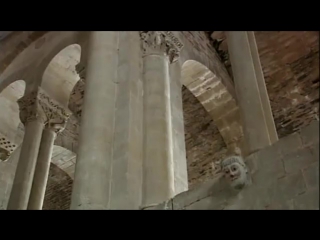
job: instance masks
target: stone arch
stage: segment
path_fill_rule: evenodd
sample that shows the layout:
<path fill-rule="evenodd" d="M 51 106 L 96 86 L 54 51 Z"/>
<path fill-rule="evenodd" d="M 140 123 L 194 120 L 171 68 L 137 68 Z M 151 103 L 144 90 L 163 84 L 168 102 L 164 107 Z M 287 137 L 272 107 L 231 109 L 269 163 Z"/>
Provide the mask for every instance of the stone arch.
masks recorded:
<path fill-rule="evenodd" d="M 204 65 L 194 60 L 187 60 L 182 64 L 181 80 L 183 85 L 188 88 L 204 107 L 212 118 L 219 130 L 226 144 L 229 151 L 240 154 L 242 153 L 242 143 L 243 135 L 242 126 L 240 120 L 239 109 L 235 99 L 228 90 L 219 76 L 215 74 Z"/>
<path fill-rule="evenodd" d="M 25 79 L 26 83 L 27 91 L 35 86 L 41 85 L 42 77 L 47 67 L 53 58 L 62 50 L 68 46 L 74 44 L 79 44 L 82 50 L 87 44 L 87 32 L 63 31 L 53 31 L 39 36 L 25 48 L 22 52 L 18 52 L 14 57 L 10 56 L 10 61 L 5 58 L 0 59 L 0 65 L 3 65 L 7 66 L 0 72 L 0 91 L 17 79 Z M 18 44 L 9 47 L 5 50 L 9 52 L 14 50 L 8 48 L 18 48 L 20 43 L 24 43 L 29 36 L 25 36 L 26 39 L 22 39 Z M 6 53 L 0 52 L 0 57 Z"/>
<path fill-rule="evenodd" d="M 54 145 L 51 160 L 51 162 L 65 172 L 73 179 L 74 174 L 74 170 L 76 158 L 76 153 L 66 148 L 56 145 Z"/>
<path fill-rule="evenodd" d="M 17 80 L 6 87 L 0 94 L 0 107 L 2 114 L 0 120 L 0 160 L 4 161 L 8 160 L 11 154 L 15 151 L 22 141 L 24 130 L 23 124 L 21 123 L 19 115 L 19 106 L 17 100 L 23 96 L 25 91 L 26 85 L 24 80 Z"/>
<path fill-rule="evenodd" d="M 6 41 L 4 44 L 0 43 L 0 92 L 17 79 L 24 79 L 26 83 L 26 94 L 35 87 L 41 85 L 43 76 L 49 64 L 60 51 L 73 44 L 78 44 L 81 48 L 81 52 L 86 52 L 87 43 L 88 37 L 87 32 L 65 31 L 54 31 L 50 32 L 24 32 L 12 34 L 2 41 Z M 76 148 L 75 140 L 77 137 L 77 119 L 72 116 L 65 131 L 57 137 L 56 144 L 64 147 L 74 152 Z M 67 137 L 72 139 L 72 141 L 68 141 Z M 86 60 L 81 58 L 81 62 Z"/>
<path fill-rule="evenodd" d="M 183 42 L 184 46 L 180 54 L 180 62 L 182 66 L 187 60 L 192 60 L 196 61 L 206 67 L 220 79 L 233 98 L 237 100 L 234 87 L 233 82 L 227 70 L 224 65 L 221 61 L 216 51 L 210 44 L 208 38 L 206 41 L 205 32 L 176 32 L 179 39 Z M 189 34 L 193 33 L 193 35 Z"/>
<path fill-rule="evenodd" d="M 81 46 L 78 44 L 71 44 L 63 49 L 54 56 L 48 65 L 43 74 L 41 83 L 41 87 L 53 98 L 59 102 L 66 107 L 68 106 L 69 98 L 72 90 L 78 81 L 80 77 L 76 71 L 76 65 L 80 62 L 81 50 Z"/>

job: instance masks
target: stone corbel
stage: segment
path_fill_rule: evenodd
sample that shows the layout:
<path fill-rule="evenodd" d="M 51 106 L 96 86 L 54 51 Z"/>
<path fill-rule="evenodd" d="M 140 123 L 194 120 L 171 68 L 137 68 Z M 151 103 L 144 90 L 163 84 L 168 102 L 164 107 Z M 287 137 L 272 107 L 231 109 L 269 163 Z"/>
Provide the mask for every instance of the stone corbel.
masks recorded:
<path fill-rule="evenodd" d="M 61 132 L 65 127 L 68 120 L 71 115 L 71 111 L 63 107 L 56 101 L 49 96 L 44 90 L 39 87 L 34 91 L 29 94 L 24 96 L 18 100 L 20 111 L 20 118 L 22 123 L 25 124 L 29 121 L 37 120 L 43 123 L 47 127 L 51 129 L 57 133 Z"/>
<path fill-rule="evenodd" d="M 251 184 L 251 178 L 249 173 L 248 168 L 244 161 L 242 157 L 234 155 L 226 158 L 221 161 L 220 164 L 221 170 L 225 178 L 229 183 L 231 187 L 235 189 L 240 190 L 246 186 Z"/>
<path fill-rule="evenodd" d="M 159 54 L 159 55 L 163 54 L 169 57 L 170 64 L 178 60 L 180 52 L 183 47 L 183 45 L 180 40 L 176 37 L 174 35 L 171 31 L 142 31 L 141 30 L 140 35 L 142 42 L 142 46 L 143 54 L 146 55 Z"/>
<path fill-rule="evenodd" d="M 10 140 L 4 135 L 0 133 L 0 161 L 7 161 L 10 156 L 14 151 L 17 147 L 17 144 Z"/>

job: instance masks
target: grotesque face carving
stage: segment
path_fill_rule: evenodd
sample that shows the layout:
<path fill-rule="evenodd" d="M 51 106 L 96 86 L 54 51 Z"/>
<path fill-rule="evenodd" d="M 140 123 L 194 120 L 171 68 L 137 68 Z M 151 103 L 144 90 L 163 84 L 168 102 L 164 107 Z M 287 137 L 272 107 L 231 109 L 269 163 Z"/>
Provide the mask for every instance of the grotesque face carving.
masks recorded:
<path fill-rule="evenodd" d="M 247 167 L 241 157 L 237 156 L 232 156 L 222 160 L 221 165 L 222 171 L 225 177 L 230 183 L 233 188 L 238 189 L 242 189 L 248 182 L 248 177 L 249 179 Z"/>

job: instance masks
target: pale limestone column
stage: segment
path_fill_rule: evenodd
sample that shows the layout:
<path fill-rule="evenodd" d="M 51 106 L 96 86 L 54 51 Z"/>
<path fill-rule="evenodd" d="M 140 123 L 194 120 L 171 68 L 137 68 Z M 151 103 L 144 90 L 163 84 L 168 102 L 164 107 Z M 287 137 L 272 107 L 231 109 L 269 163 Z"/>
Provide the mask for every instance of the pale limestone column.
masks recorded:
<path fill-rule="evenodd" d="M 243 122 L 245 140 L 249 154 L 272 144 L 275 140 L 277 135 L 275 129 L 272 125 L 273 118 L 271 110 L 266 101 L 268 101 L 263 75 L 260 64 L 257 61 L 258 55 L 256 46 L 253 46 L 253 39 L 249 36 L 248 32 L 241 31 L 233 32 L 227 32 L 228 49 L 234 78 L 237 99 L 239 104 L 241 117 Z"/>
<path fill-rule="evenodd" d="M 112 161 L 112 149 L 114 129 L 114 117 L 116 80 L 117 76 L 118 46 L 118 39 L 119 33 L 110 31 L 94 31 L 89 34 L 88 52 L 86 70 L 86 79 L 84 100 L 81 121 L 81 125 L 78 150 L 71 202 L 71 209 L 107 209 L 110 202 L 110 177 L 112 173 L 111 165 Z"/>
<path fill-rule="evenodd" d="M 172 133 L 173 152 L 174 172 L 175 191 L 174 194 L 175 195 L 188 190 L 188 180 L 187 167 L 186 150 L 185 143 L 184 124 L 183 109 L 182 94 L 181 71 L 181 64 L 180 60 L 170 64 L 170 70 L 169 68 L 170 76 L 170 93 L 171 111 Z"/>
<path fill-rule="evenodd" d="M 177 60 L 179 52 L 183 46 L 177 38 L 170 32 L 157 32 L 149 31 L 147 32 L 141 32 L 143 55 L 143 70 L 144 92 L 144 132 L 143 173 L 143 198 L 142 207 L 159 203 L 173 197 L 175 191 L 174 186 L 174 168 L 173 153 L 171 112 L 170 91 L 170 86 L 169 65 Z"/>
<path fill-rule="evenodd" d="M 259 91 L 263 109 L 266 122 L 270 139 L 271 143 L 272 144 L 278 141 L 278 136 L 273 116 L 269 98 L 266 86 L 262 68 L 261 64 L 258 50 L 254 33 L 253 31 L 248 31 L 247 33 L 252 57 L 256 75 Z"/>
<path fill-rule="evenodd" d="M 43 130 L 40 147 L 37 159 L 31 191 L 29 200 L 28 205 L 28 210 L 40 210 L 42 209 L 45 193 L 49 172 L 52 154 L 55 139 L 58 133 L 62 132 L 66 125 L 67 121 L 71 114 L 68 110 L 60 106 L 60 104 L 51 99 L 45 110 L 46 115 L 51 117 L 46 124 L 45 129 Z"/>
<path fill-rule="evenodd" d="M 20 111 L 20 117 L 21 121 L 25 126 L 25 132 L 15 176 L 9 200 L 7 209 L 11 210 L 16 209 L 24 210 L 27 209 L 28 202 L 31 190 L 35 167 L 37 158 L 43 129 L 46 122 L 50 119 L 50 115 L 46 110 L 50 104 L 50 98 L 40 87 L 18 100 Z"/>
<path fill-rule="evenodd" d="M 139 209 L 141 204 L 142 192 L 142 162 L 143 140 L 143 83 L 141 77 L 142 71 L 141 66 L 142 61 L 141 54 L 140 37 L 139 32 L 133 31 L 123 31 L 119 33 L 119 54 L 117 70 L 116 100 L 115 105 L 115 124 L 113 144 L 112 176 L 111 181 L 110 204 L 108 209 Z"/>

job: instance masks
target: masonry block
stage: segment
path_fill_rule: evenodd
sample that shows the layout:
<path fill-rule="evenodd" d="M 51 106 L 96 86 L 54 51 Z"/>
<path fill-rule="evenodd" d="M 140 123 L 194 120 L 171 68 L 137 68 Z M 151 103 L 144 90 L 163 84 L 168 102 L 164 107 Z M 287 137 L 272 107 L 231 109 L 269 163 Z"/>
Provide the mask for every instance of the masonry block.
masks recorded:
<path fill-rule="evenodd" d="M 278 180 L 273 189 L 270 189 L 270 193 L 272 200 L 272 204 L 284 204 L 289 200 L 294 198 L 300 194 L 304 193 L 307 189 L 306 190 L 306 185 L 301 171 L 298 172 L 293 174 L 292 174 Z"/>
<path fill-rule="evenodd" d="M 310 188 L 318 188 L 319 190 L 319 162 L 315 162 L 303 170 L 303 175 L 306 182 L 307 187 Z"/>
<path fill-rule="evenodd" d="M 291 153 L 302 147 L 302 141 L 300 136 L 298 133 L 294 133 L 292 134 L 280 139 L 280 140 L 273 145 L 274 147 L 278 148 L 278 149 L 283 156 Z"/>
<path fill-rule="evenodd" d="M 319 189 L 311 189 L 313 190 L 309 190 L 303 194 L 298 196 L 294 199 L 294 209 L 301 210 L 319 210 Z"/>
<path fill-rule="evenodd" d="M 319 121 L 314 121 L 311 123 L 306 127 L 301 130 L 300 135 L 302 139 L 303 144 L 309 145 L 310 144 L 319 142 Z"/>
<path fill-rule="evenodd" d="M 228 210 L 260 210 L 264 209 L 264 207 L 270 204 L 271 200 L 269 195 L 268 194 L 267 189 L 258 185 L 250 185 L 245 188 L 232 197 L 227 200 L 227 206 L 223 209 Z"/>
<path fill-rule="evenodd" d="M 222 196 L 210 196 L 195 202 L 190 205 L 185 207 L 185 210 L 222 210 L 226 205 L 226 198 Z M 221 195 L 220 193 L 219 195 Z"/>
<path fill-rule="evenodd" d="M 311 150 L 313 157 L 315 161 L 319 161 L 319 143 L 317 143 L 311 146 Z"/>
<path fill-rule="evenodd" d="M 289 200 L 284 200 L 276 202 L 274 202 L 271 204 L 265 207 L 265 210 L 294 210 L 294 200 L 292 199 L 287 199 Z"/>
<path fill-rule="evenodd" d="M 297 151 L 292 153 L 285 156 L 283 160 L 286 173 L 293 173 L 299 171 L 304 168 L 308 167 L 313 161 L 314 163 L 314 158 L 312 154 L 310 149 L 306 148 L 305 149 L 301 149 Z"/>
<path fill-rule="evenodd" d="M 245 158 L 245 160 L 244 160 L 249 170 L 250 174 L 253 174 L 258 171 L 257 154 L 258 153 L 254 153 L 250 155 Z"/>
<path fill-rule="evenodd" d="M 163 202 L 155 206 L 147 207 L 142 210 L 173 210 L 172 203 L 172 199 L 170 199 L 170 200 Z"/>
<path fill-rule="evenodd" d="M 270 146 L 270 147 L 265 148 L 256 153 L 256 164 L 255 168 L 257 168 L 257 171 L 252 174 L 253 183 L 256 184 L 266 187 L 270 185 L 276 181 L 277 179 L 285 176 L 285 173 L 283 164 L 279 150 L 274 146 Z"/>
<path fill-rule="evenodd" d="M 217 178 L 209 181 L 195 188 L 185 192 L 183 192 L 179 194 L 173 198 L 173 209 L 182 209 L 201 199 L 203 199 L 211 195 L 216 195 L 220 194 L 221 191 L 229 186 L 224 180 L 223 178 Z"/>

